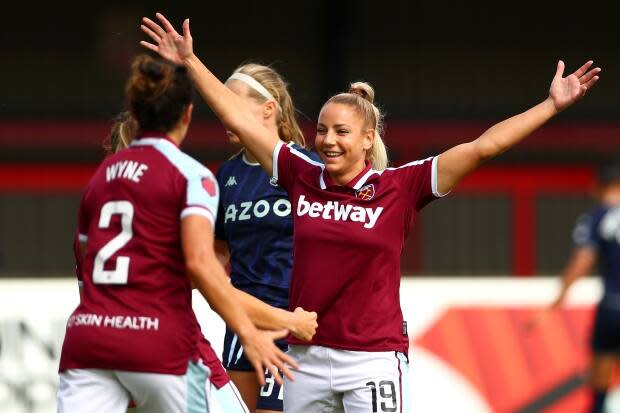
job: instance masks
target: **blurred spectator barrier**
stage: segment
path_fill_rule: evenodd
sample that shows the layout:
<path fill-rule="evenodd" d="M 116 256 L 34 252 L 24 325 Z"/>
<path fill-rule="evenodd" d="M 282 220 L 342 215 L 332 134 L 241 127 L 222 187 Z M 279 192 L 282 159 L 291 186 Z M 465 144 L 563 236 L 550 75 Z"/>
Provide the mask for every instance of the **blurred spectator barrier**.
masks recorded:
<path fill-rule="evenodd" d="M 499 413 L 553 412 L 576 413 L 583 411 L 588 402 L 588 394 L 583 384 L 583 376 L 588 360 L 588 339 L 593 307 L 601 292 L 600 284 L 593 278 L 581 280 L 570 292 L 565 310 L 552 314 L 538 329 L 530 331 L 526 328 L 527 321 L 553 297 L 559 284 L 553 278 L 473 278 L 406 278 L 401 285 L 401 305 L 408 324 L 410 340 L 410 389 L 415 410 L 420 412 Z M 77 286 L 73 280 L 0 280 L 0 404 L 3 413 L 41 412 L 54 412 L 58 359 L 67 318 L 78 302 Z M 223 336 L 223 323 L 196 293 L 194 300 L 194 308 L 206 334 L 219 355 Z M 620 394 L 615 390 L 608 401 L 612 413 L 620 412 Z"/>

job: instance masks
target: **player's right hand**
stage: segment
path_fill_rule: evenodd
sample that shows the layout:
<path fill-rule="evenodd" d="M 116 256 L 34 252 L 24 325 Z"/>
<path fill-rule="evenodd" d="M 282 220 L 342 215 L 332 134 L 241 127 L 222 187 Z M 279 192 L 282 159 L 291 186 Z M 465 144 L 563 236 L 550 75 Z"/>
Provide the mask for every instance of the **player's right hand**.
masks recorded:
<path fill-rule="evenodd" d="M 318 326 L 317 319 L 317 312 L 309 312 L 300 307 L 297 307 L 292 314 L 293 319 L 290 328 L 292 334 L 297 338 L 304 341 L 310 341 L 315 334 Z"/>
<path fill-rule="evenodd" d="M 294 376 L 289 368 L 299 369 L 298 364 L 289 356 L 283 352 L 275 345 L 274 341 L 288 336 L 288 330 L 270 331 L 257 330 L 256 334 L 250 337 L 244 338 L 240 337 L 244 350 L 245 355 L 254 368 L 256 372 L 260 385 L 265 385 L 264 373 L 267 368 L 278 384 L 282 386 L 282 378 L 280 375 L 280 370 L 289 380 L 294 381 Z"/>
<path fill-rule="evenodd" d="M 189 19 L 185 19 L 182 26 L 183 32 L 182 36 L 178 33 L 167 19 L 160 13 L 156 13 L 156 17 L 160 21 L 161 25 L 144 16 L 142 20 L 141 30 L 151 38 L 154 43 L 150 43 L 146 41 L 141 41 L 140 44 L 144 47 L 157 53 L 162 57 L 174 63 L 179 65 L 183 64 L 184 59 L 191 57 L 193 54 L 193 43 L 189 26 Z"/>

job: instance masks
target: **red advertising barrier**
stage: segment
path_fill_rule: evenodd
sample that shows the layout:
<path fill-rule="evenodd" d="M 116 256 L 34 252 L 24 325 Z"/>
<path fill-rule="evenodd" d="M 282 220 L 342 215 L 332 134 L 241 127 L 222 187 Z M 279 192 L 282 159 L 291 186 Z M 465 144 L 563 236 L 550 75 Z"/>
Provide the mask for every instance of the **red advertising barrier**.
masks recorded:
<path fill-rule="evenodd" d="M 541 308 L 530 309 L 519 307 L 453 307 L 446 311 L 414 343 L 427 349 L 458 371 L 477 389 L 495 413 L 543 412 L 548 413 L 580 413 L 585 411 L 591 396 L 584 384 L 589 357 L 588 350 L 588 340 L 593 314 L 592 306 L 567 309 L 553 314 L 537 329 L 529 330 L 525 327 Z"/>

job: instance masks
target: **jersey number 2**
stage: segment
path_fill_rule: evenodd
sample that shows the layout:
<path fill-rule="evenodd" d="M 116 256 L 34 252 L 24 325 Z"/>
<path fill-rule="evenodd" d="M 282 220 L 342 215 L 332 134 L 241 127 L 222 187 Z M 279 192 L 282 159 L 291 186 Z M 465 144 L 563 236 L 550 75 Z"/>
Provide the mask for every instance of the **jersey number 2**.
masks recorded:
<path fill-rule="evenodd" d="M 126 245 L 133 235 L 132 228 L 132 223 L 134 212 L 133 205 L 127 201 L 111 201 L 104 204 L 101 210 L 99 224 L 99 228 L 108 228 L 110 224 L 111 218 L 115 213 L 121 215 L 121 232 L 100 249 L 97 253 L 94 261 L 93 280 L 94 284 L 126 284 L 128 279 L 128 274 L 130 258 L 125 256 L 118 256 L 116 262 L 116 268 L 112 270 L 104 270 L 104 266 L 106 261 L 119 250 Z"/>

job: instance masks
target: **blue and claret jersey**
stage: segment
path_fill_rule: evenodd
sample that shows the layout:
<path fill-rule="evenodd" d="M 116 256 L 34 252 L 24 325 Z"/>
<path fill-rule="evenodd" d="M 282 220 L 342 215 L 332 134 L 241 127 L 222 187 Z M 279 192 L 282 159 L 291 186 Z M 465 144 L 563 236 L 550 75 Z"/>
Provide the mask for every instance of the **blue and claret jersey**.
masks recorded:
<path fill-rule="evenodd" d="M 231 281 L 235 287 L 252 295 L 271 305 L 281 308 L 288 308 L 288 294 L 292 264 L 293 234 L 293 224 L 291 214 L 291 204 L 285 190 L 271 181 L 267 173 L 256 163 L 249 163 L 243 151 L 220 166 L 216 176 L 221 190 L 219 211 L 216 222 L 216 239 L 227 241 L 231 257 Z M 294 145 L 288 144 L 293 148 L 314 160 L 319 161 L 317 154 Z"/>
<path fill-rule="evenodd" d="M 603 277 L 605 295 L 620 298 L 620 205 L 614 206 L 601 206 L 579 218 L 573 234 L 573 239 L 576 245 L 580 247 L 592 247 L 597 250 L 599 262 L 600 272 Z"/>

